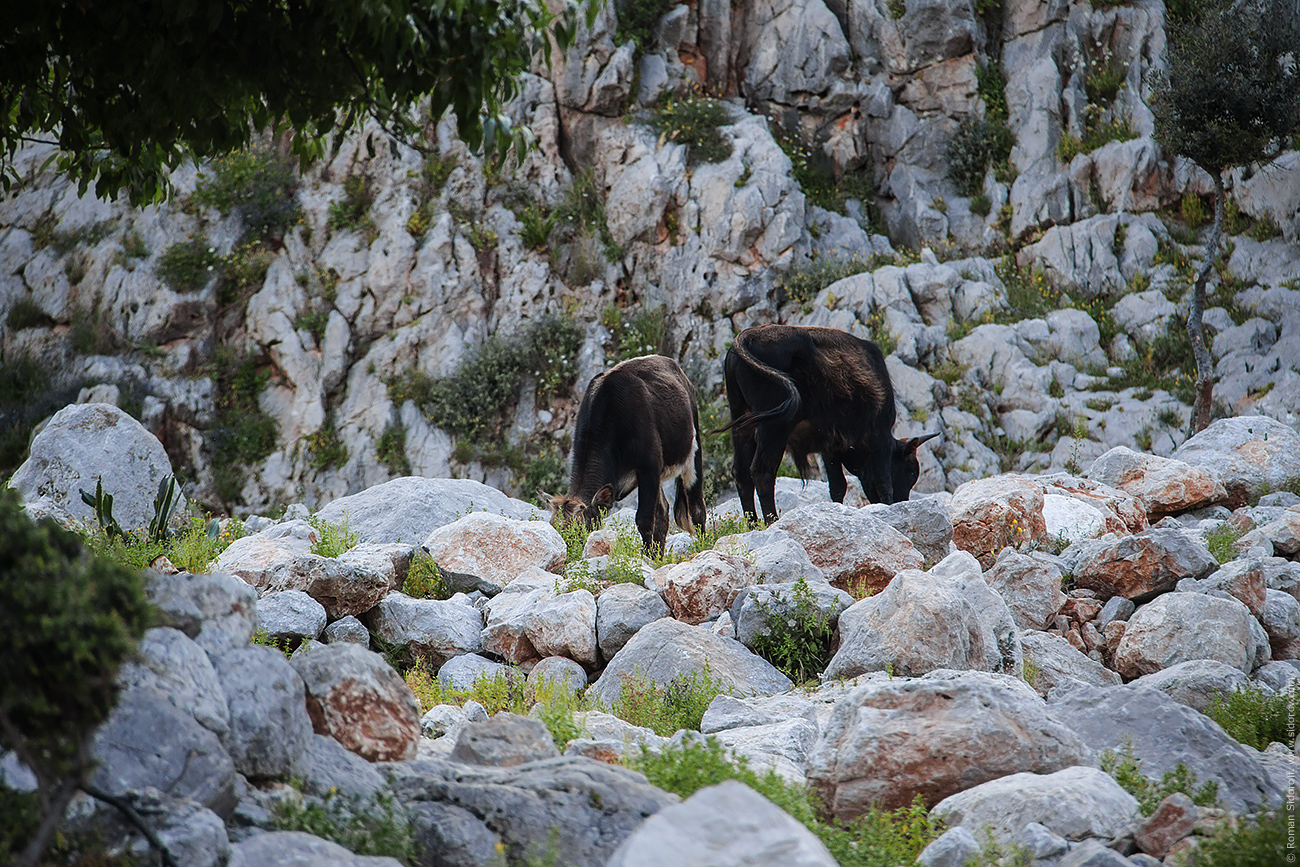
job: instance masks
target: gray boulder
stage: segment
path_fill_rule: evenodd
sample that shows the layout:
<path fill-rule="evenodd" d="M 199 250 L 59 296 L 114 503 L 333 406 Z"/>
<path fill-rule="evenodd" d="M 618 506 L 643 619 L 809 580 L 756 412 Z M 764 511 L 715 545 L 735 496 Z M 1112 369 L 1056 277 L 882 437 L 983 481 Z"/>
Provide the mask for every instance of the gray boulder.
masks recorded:
<path fill-rule="evenodd" d="M 390 766 L 394 796 L 418 812 L 426 804 L 446 804 L 465 810 L 505 844 L 509 851 L 577 867 L 603 867 L 620 844 L 650 816 L 676 801 L 676 797 L 651 786 L 644 777 L 624 767 L 609 765 L 586 758 L 565 756 L 506 768 L 475 766 L 440 759 L 424 759 Z"/>
<path fill-rule="evenodd" d="M 1234 506 L 1243 505 L 1259 495 L 1290 488 L 1300 480 L 1300 434 L 1288 425 L 1265 416 L 1243 416 L 1217 420 L 1175 449 L 1172 457 L 1194 466 L 1203 467 L 1221 479 Z"/>
<path fill-rule="evenodd" d="M 1219 568 L 1218 562 L 1198 538 L 1179 529 L 1154 527 L 1130 536 L 1105 536 L 1099 539 L 1081 541 L 1071 546 L 1063 556 L 1065 569 L 1073 575 L 1078 587 L 1094 591 L 1103 601 L 1118 595 L 1138 603 L 1174 589 L 1180 581 L 1189 578 L 1199 579 L 1207 577 Z"/>
<path fill-rule="evenodd" d="M 255 835 L 234 845 L 227 867 L 338 867 L 402 867 L 402 862 L 392 857 L 356 855 L 339 844 L 299 831 L 274 831 Z"/>
<path fill-rule="evenodd" d="M 812 701 L 794 694 L 741 698 L 721 693 L 711 702 L 702 719 L 700 731 L 706 735 L 730 729 L 762 726 L 800 717 L 816 724 L 818 718 Z"/>
<path fill-rule="evenodd" d="M 770 769 L 789 782 L 802 785 L 805 781 L 804 770 L 809 752 L 817 742 L 819 731 L 816 721 L 803 718 L 792 718 L 760 725 L 730 728 L 716 733 L 716 739 L 735 756 L 741 757 L 748 762 L 749 766 L 761 774 Z"/>
<path fill-rule="evenodd" d="M 914 498 L 889 505 L 883 504 L 872 504 L 862 508 L 865 513 L 874 515 L 901 532 L 910 540 L 928 563 L 936 563 L 942 560 L 949 554 L 953 533 L 953 527 L 949 508 L 950 494 Z"/>
<path fill-rule="evenodd" d="M 1236 742 L 1210 719 L 1159 691 L 1134 684 L 1111 688 L 1079 687 L 1053 696 L 1049 708 L 1053 716 L 1075 731 L 1092 750 L 1120 752 L 1131 747 L 1143 774 L 1154 781 L 1181 763 L 1200 781 L 1218 780 L 1218 799 L 1234 813 L 1279 803 L 1283 794 L 1274 786 L 1255 751 Z"/>
<path fill-rule="evenodd" d="M 370 640 L 369 630 L 354 615 L 348 615 L 337 620 L 325 627 L 320 637 L 327 643 L 335 643 L 344 642 L 357 644 L 368 647 Z"/>
<path fill-rule="evenodd" d="M 501 712 L 481 722 L 469 722 L 460 732 L 450 758 L 461 763 L 499 767 L 512 767 L 529 762 L 559 756 L 558 751 L 549 730 L 541 721 L 511 713 Z"/>
<path fill-rule="evenodd" d="M 215 666 L 230 707 L 230 728 L 223 741 L 239 772 L 249 778 L 284 778 L 292 775 L 298 760 L 312 735 L 312 725 L 307 712 L 302 680 L 280 651 L 266 646 L 254 645 L 227 652 L 215 658 Z"/>
<path fill-rule="evenodd" d="M 138 686 L 152 688 L 164 695 L 180 710 L 190 714 L 202 725 L 220 737 L 225 736 L 230 726 L 230 712 L 221 683 L 209 657 L 196 643 L 174 628 L 156 627 L 146 631 L 134 660 L 123 666 L 118 675 L 118 683 L 123 692 Z"/>
<path fill-rule="evenodd" d="M 869 671 L 892 671 L 895 675 L 914 676 L 937 669 L 1017 671 L 1022 654 L 1010 610 L 978 575 L 954 575 L 936 570 L 931 572 L 900 571 L 880 593 L 860 600 L 839 616 L 841 643 L 824 674 L 825 678 L 852 677 Z"/>
<path fill-rule="evenodd" d="M 670 615 L 668 606 L 659 594 L 638 585 L 629 583 L 620 583 L 607 588 L 597 597 L 596 629 L 598 649 L 605 660 L 611 660 L 643 626 Z"/>
<path fill-rule="evenodd" d="M 302 782 L 303 791 L 310 795 L 323 796 L 334 790 L 349 796 L 368 798 L 384 787 L 384 777 L 369 762 L 346 749 L 335 738 L 312 733 L 297 760 L 294 776 Z"/>
<path fill-rule="evenodd" d="M 400 542 L 413 545 L 422 544 L 432 530 L 448 524 L 473 511 L 484 511 L 519 519 L 527 519 L 539 513 L 535 506 L 510 498 L 496 489 L 469 479 L 434 479 L 409 476 L 391 480 L 355 494 L 334 500 L 320 509 L 318 517 L 328 522 L 338 524 L 346 521 L 349 528 L 363 542 Z"/>
<path fill-rule="evenodd" d="M 194 717 L 178 709 L 162 694 L 147 688 L 136 688 L 123 693 L 108 718 L 95 734 L 90 752 L 97 765 L 91 777 L 92 784 L 105 791 L 115 792 L 152 787 L 170 796 L 194 800 L 225 817 L 234 808 L 236 771 L 230 756 L 215 735 L 195 721 Z"/>
<path fill-rule="evenodd" d="M 607 862 L 608 867 L 658 867 L 669 863 L 683 867 L 748 867 L 767 864 L 794 867 L 832 867 L 837 863 L 819 839 L 801 823 L 743 783 L 731 780 L 698 791 L 684 802 L 666 808 L 651 817 L 623 842 Z"/>
<path fill-rule="evenodd" d="M 801 576 L 810 583 L 824 581 L 824 573 L 812 561 L 803 547 L 785 531 L 769 528 L 724 537 L 715 545 L 715 549 L 727 554 L 751 560 L 759 581 L 763 583 L 784 583 L 797 581 Z"/>
<path fill-rule="evenodd" d="M 1195 593 L 1168 593 L 1139 608 L 1130 619 L 1115 651 L 1115 669 L 1130 680 L 1190 660 L 1215 660 L 1248 673 L 1255 667 L 1261 643 L 1267 648 L 1267 637 L 1260 638 L 1256 631 L 1263 632 L 1244 604 L 1235 599 L 1227 599 Z"/>
<path fill-rule="evenodd" d="M 84 490 L 93 495 L 100 480 L 105 494 L 113 495 L 112 516 L 126 530 L 147 528 L 154 515 L 153 503 L 161 482 L 173 473 L 163 444 L 134 418 L 112 404 L 92 403 L 65 406 L 46 422 L 30 443 L 28 458 L 11 477 L 7 485 L 17 490 L 25 501 L 45 498 L 77 520 L 95 522 L 94 509 L 83 502 L 78 491 Z M 176 515 L 183 512 L 186 498 L 177 491 Z"/>
<path fill-rule="evenodd" d="M 211 655 L 247 645 L 257 629 L 256 591 L 245 582 L 234 576 L 218 572 L 199 574 L 182 573 L 164 574 L 148 570 L 145 582 L 146 594 L 158 613 L 160 625 L 172 627 L 181 631 Z"/>
<path fill-rule="evenodd" d="M 846 821 L 877 807 L 888 809 L 908 805 L 917 794 L 931 803 L 984 782 L 1022 771 L 1046 774 L 1086 762 L 1091 755 L 1080 737 L 1050 714 L 1042 699 L 1025 683 L 1009 676 L 975 672 L 937 672 L 918 679 L 880 679 L 851 690 L 836 704 L 807 763 L 808 782 L 829 813 Z"/>
<path fill-rule="evenodd" d="M 1274 660 L 1261 666 L 1253 672 L 1252 679 L 1254 683 L 1274 692 L 1278 692 L 1290 688 L 1292 682 L 1300 678 L 1300 660 Z"/>
<path fill-rule="evenodd" d="M 1265 591 L 1265 605 L 1259 615 L 1259 620 L 1268 636 L 1274 659 L 1291 659 L 1300 658 L 1300 603 L 1291 595 L 1282 591 L 1269 589 Z"/>
<path fill-rule="evenodd" d="M 1060 867 L 1132 867 L 1132 862 L 1118 852 L 1099 841 L 1090 839 L 1082 841 L 1074 847 L 1058 862 Z"/>
<path fill-rule="evenodd" d="M 400 592 L 393 592 L 384 597 L 375 607 L 363 615 L 362 621 L 373 634 L 391 643 L 405 646 L 438 667 L 453 657 L 482 649 L 483 615 L 478 609 L 455 601 L 411 598 Z"/>
<path fill-rule="evenodd" d="M 1106 773 L 1096 768 L 1076 766 L 1048 774 L 1018 773 L 987 782 L 950 796 L 939 802 L 930 812 L 931 819 L 938 819 L 948 828 L 963 826 L 979 836 L 988 831 L 1000 843 L 1012 842 L 1029 823 L 1038 823 L 1059 836 L 1075 841 L 1087 838 L 1109 839 L 1122 835 L 1139 816 L 1139 802 Z"/>
<path fill-rule="evenodd" d="M 1038 691 L 1040 695 L 1047 696 L 1052 689 L 1063 685 L 1080 683 L 1097 686 L 1119 685 L 1122 681 L 1119 675 L 1082 653 L 1062 637 L 1047 632 L 1025 631 L 1020 636 L 1024 654 L 1024 665 L 1026 681 Z"/>
<path fill-rule="evenodd" d="M 494 662 L 472 652 L 451 658 L 439 668 L 437 674 L 438 680 L 444 689 L 469 691 L 480 678 L 493 679 L 499 675 L 509 677 L 514 670 L 509 666 Z"/>
<path fill-rule="evenodd" d="M 230 845 L 225 824 L 220 816 L 194 800 L 169 796 L 152 787 L 124 793 L 124 799 L 165 847 L 178 864 L 197 867 L 225 867 L 230 854 Z M 96 825 L 95 830 L 106 844 L 115 847 L 120 846 L 137 859 L 148 861 L 151 856 L 151 846 L 134 824 L 129 824 L 114 810 L 104 823 Z"/>
<path fill-rule="evenodd" d="M 440 867 L 480 867 L 500 861 L 504 845 L 499 836 L 467 809 L 448 803 L 420 801 L 407 810 L 411 817 L 414 843 L 417 850 L 426 854 L 426 860 L 420 863 L 436 864 Z"/>
<path fill-rule="evenodd" d="M 1197 659 L 1186 661 L 1140 677 L 1131 682 L 1136 686 L 1145 686 L 1159 690 L 1177 702 L 1204 713 L 1216 697 L 1223 698 L 1244 686 L 1249 680 L 1240 669 L 1212 659 Z"/>
<path fill-rule="evenodd" d="M 618 700 L 625 678 L 642 677 L 665 688 L 676 679 L 701 674 L 707 668 L 712 678 L 724 688 L 738 695 L 771 694 L 791 689 L 792 682 L 766 660 L 753 654 L 737 641 L 714 635 L 706 626 L 694 627 L 665 617 L 641 629 L 610 661 L 599 680 L 589 688 L 589 696 L 609 708 Z"/>
<path fill-rule="evenodd" d="M 528 674 L 527 682 L 536 689 L 546 682 L 560 691 L 575 695 L 587 687 L 588 677 L 584 668 L 573 660 L 560 656 L 551 656 L 540 660 Z"/>
<path fill-rule="evenodd" d="M 270 593 L 259 599 L 256 606 L 260 631 L 275 640 L 300 638 L 317 639 L 326 627 L 327 617 L 325 608 L 308 594 L 300 590 L 286 590 Z"/>
<path fill-rule="evenodd" d="M 948 829 L 924 848 L 915 862 L 923 867 L 965 867 L 979 856 L 983 848 L 969 829 L 961 825 Z"/>
<path fill-rule="evenodd" d="M 1061 590 L 1062 570 L 1056 563 L 1042 556 L 1023 554 L 1008 546 L 1000 552 L 995 563 L 984 575 L 984 579 L 993 590 L 1001 596 L 1009 608 L 1018 628 L 1025 630 L 1039 630 L 1047 627 L 1064 602 L 1065 597 Z"/>

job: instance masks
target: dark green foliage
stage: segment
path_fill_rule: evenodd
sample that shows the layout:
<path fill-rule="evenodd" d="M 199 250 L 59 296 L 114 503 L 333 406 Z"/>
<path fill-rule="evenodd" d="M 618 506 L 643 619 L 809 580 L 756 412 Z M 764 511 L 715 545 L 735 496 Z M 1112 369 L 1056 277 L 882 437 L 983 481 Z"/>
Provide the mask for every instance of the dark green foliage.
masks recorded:
<path fill-rule="evenodd" d="M 213 279 L 221 276 L 223 261 L 202 232 L 194 232 L 185 240 L 172 244 L 160 254 L 154 267 L 156 274 L 177 292 L 194 292 L 202 289 Z"/>
<path fill-rule="evenodd" d="M 394 797 L 382 791 L 366 799 L 332 789 L 322 798 L 305 798 L 301 803 L 285 800 L 277 807 L 274 823 L 275 830 L 302 831 L 336 842 L 358 855 L 393 857 L 405 864 L 414 864 L 414 849 L 412 824 L 403 807 Z"/>
<path fill-rule="evenodd" d="M 1261 0 L 1255 3 L 1230 4 L 1219 2 L 1206 5 L 1199 21 L 1171 28 L 1165 73 L 1156 75 L 1153 103 L 1156 137 L 1167 152 L 1187 157 L 1215 176 L 1228 167 L 1245 165 L 1272 157 L 1300 124 L 1300 69 L 1292 55 L 1300 40 L 1300 18 L 1290 0 Z"/>
<path fill-rule="evenodd" d="M 715 738 L 702 742 L 687 742 L 680 746 L 670 746 L 657 755 L 646 751 L 630 762 L 633 768 L 646 775 L 651 783 L 684 799 L 703 788 L 728 780 L 738 780 L 758 792 L 805 826 L 821 839 L 841 867 L 890 867 L 913 863 L 922 849 L 938 835 L 940 828 L 929 820 L 925 806 L 919 799 L 910 806 L 892 811 L 873 811 L 844 825 L 820 819 L 818 806 L 806 788 L 786 782 L 773 770 L 760 774 L 751 769 L 744 759 L 733 760 Z"/>
<path fill-rule="evenodd" d="M 571 319 L 551 314 L 538 319 L 518 340 L 491 336 L 479 347 L 469 353 L 459 369 L 448 377 L 436 379 L 414 372 L 406 374 L 390 385 L 390 394 L 396 404 L 408 398 L 414 400 L 438 426 L 458 437 L 479 440 L 502 425 L 504 412 L 514 403 L 525 376 L 530 373 L 536 374 L 539 386 L 553 394 L 572 386 L 576 370 L 573 361 L 581 341 L 581 333 Z"/>
<path fill-rule="evenodd" d="M 634 43 L 638 52 L 643 52 L 654 46 L 654 27 L 676 4 L 676 0 L 626 0 L 617 9 L 618 24 L 616 42 L 620 44 L 630 40 Z"/>
<path fill-rule="evenodd" d="M 621 257 L 622 253 L 609 231 L 606 219 L 604 193 L 593 168 L 588 168 L 574 176 L 572 183 L 565 191 L 562 200 L 548 220 L 553 220 L 554 226 L 564 227 L 568 239 L 598 238 L 607 259 L 616 260 Z M 588 278 L 577 282 L 589 282 Z"/>
<path fill-rule="evenodd" d="M 1116 390 L 1129 387 L 1166 390 L 1185 403 L 1191 403 L 1193 397 L 1195 358 L 1190 339 L 1179 321 L 1171 320 L 1163 333 L 1159 334 L 1147 345 L 1121 364 L 1123 376 L 1109 380 L 1106 388 Z"/>
<path fill-rule="evenodd" d="M 1239 818 L 1235 824 L 1228 824 L 1217 837 L 1199 838 L 1201 845 L 1194 850 L 1193 860 L 1189 862 L 1189 867 L 1272 867 L 1294 863 L 1295 848 L 1294 837 L 1297 820 L 1297 807 L 1294 802 L 1269 811 Z"/>
<path fill-rule="evenodd" d="M 15 302 L 9 311 L 6 320 L 7 327 L 12 331 L 18 331 L 31 328 L 48 327 L 54 324 L 54 319 L 44 312 L 32 298 L 22 298 Z"/>
<path fill-rule="evenodd" d="M 1205 541 L 1208 549 L 1220 564 L 1224 564 L 1238 557 L 1233 544 L 1244 535 L 1245 531 L 1237 528 L 1226 521 L 1205 535 Z M 1177 418 L 1174 423 L 1167 426 L 1177 427 Z"/>
<path fill-rule="evenodd" d="M 225 216 L 237 211 L 243 222 L 245 231 L 259 238 L 280 236 L 298 220 L 301 210 L 297 195 L 298 181 L 293 160 L 270 147 L 254 146 L 244 150 L 238 150 L 214 159 L 206 172 L 202 173 L 196 187 L 195 198 L 201 203 L 215 208 Z"/>
<path fill-rule="evenodd" d="M 644 124 L 667 141 L 688 146 L 688 161 L 692 164 L 721 162 L 732 154 L 732 143 L 719 129 L 733 123 L 730 111 L 724 102 L 710 98 L 692 95 L 683 99 L 669 99 L 645 116 Z"/>
<path fill-rule="evenodd" d="M 385 5 L 338 0 L 309 3 L 249 3 L 227 0 L 182 4 L 143 0 L 122 0 L 112 3 L 34 3 L 12 8 L 6 19 L 5 74 L 0 82 L 0 157 L 4 162 L 4 190 L 16 180 L 10 158 L 32 136 L 58 141 L 63 151 L 57 166 L 76 180 L 82 194 L 92 182 L 105 200 L 124 190 L 136 205 L 158 200 L 167 192 L 166 171 L 188 160 L 242 149 L 260 130 L 295 130 L 288 144 L 294 156 L 307 161 L 324 153 L 326 135 L 340 136 L 374 117 L 403 140 L 418 140 L 425 121 L 455 111 L 460 137 L 472 147 L 504 147 L 521 140 L 498 110 L 520 91 L 519 74 L 530 69 L 539 43 L 548 60 L 551 42 L 537 33 L 550 30 L 562 49 L 571 43 L 574 23 L 567 13 L 557 19 L 540 0 L 471 1 L 452 5 L 425 0 Z M 428 106 L 424 113 L 410 110 L 418 103 Z"/>
<path fill-rule="evenodd" d="M 406 452 L 406 430 L 404 425 L 400 422 L 389 422 L 376 443 L 376 455 L 380 462 L 386 466 L 394 476 L 410 476 L 411 468 Z"/>
<path fill-rule="evenodd" d="M 34 793 L 21 793 L 0 785 L 0 863 L 12 863 L 30 840 L 42 817 L 38 794 Z"/>
<path fill-rule="evenodd" d="M 638 671 L 630 676 L 623 676 L 619 696 L 609 711 L 629 723 L 650 728 L 662 736 L 668 736 L 680 729 L 699 730 L 703 714 L 716 696 L 725 691 L 721 683 L 715 680 L 707 664 L 703 670 L 680 675 L 666 686 L 659 685 Z"/>
<path fill-rule="evenodd" d="M 150 620 L 142 574 L 88 554 L 77 536 L 48 523 L 34 524 L 25 516 L 16 492 L 0 489 L 0 627 L 0 747 L 11 750 L 37 777 L 41 814 L 60 818 L 71 789 L 89 770 L 85 744 L 97 726 L 106 719 L 117 698 L 116 674 L 120 666 L 135 649 Z"/>
<path fill-rule="evenodd" d="M 1141 770 L 1141 760 L 1134 755 L 1132 747 L 1129 743 L 1119 754 L 1106 750 L 1100 758 L 1100 768 L 1112 776 L 1118 784 L 1138 800 L 1141 813 L 1145 816 L 1151 815 L 1162 800 L 1174 792 L 1182 792 L 1200 806 L 1213 806 L 1217 804 L 1218 781 L 1209 780 L 1198 787 L 1196 776 L 1181 762 L 1172 770 L 1165 772 L 1159 781 L 1150 780 Z"/>
<path fill-rule="evenodd" d="M 981 119 L 971 116 L 962 122 L 949 144 L 946 155 L 949 165 L 949 175 L 960 194 L 964 196 L 974 196 L 982 190 L 985 175 L 990 165 L 996 166 L 1007 162 L 1014 142 L 1010 129 L 1003 121 Z"/>
<path fill-rule="evenodd" d="M 341 467 L 348 461 L 348 448 L 339 435 L 331 412 L 327 414 L 320 429 L 304 438 L 310 454 L 310 464 L 316 471 L 324 471 Z"/>
<path fill-rule="evenodd" d="M 1227 733 L 1239 742 L 1262 751 L 1273 741 L 1291 745 L 1295 742 L 1297 713 L 1300 708 L 1300 681 L 1292 681 L 1289 689 L 1271 696 L 1255 686 L 1249 685 L 1230 694 L 1225 698 L 1216 694 L 1205 714 L 1222 726 Z"/>
<path fill-rule="evenodd" d="M 630 358 L 661 353 L 666 336 L 666 311 L 662 308 L 640 308 L 629 315 L 624 309 L 610 303 L 602 312 L 601 323 L 612 336 L 607 350 L 608 362 L 615 363 Z"/>
<path fill-rule="evenodd" d="M 777 288 L 779 303 L 791 302 L 802 305 L 809 305 L 822 289 L 844 278 L 869 271 L 890 264 L 892 260 L 875 255 L 864 259 L 858 253 L 851 256 L 832 255 L 811 259 L 805 264 L 799 264 L 792 268 L 781 278 Z"/>
<path fill-rule="evenodd" d="M 375 199 L 375 193 L 368 178 L 352 175 L 344 179 L 344 198 L 331 203 L 329 209 L 329 225 L 333 228 L 348 230 L 367 229 L 373 226 L 369 213 Z"/>
<path fill-rule="evenodd" d="M 329 311 L 320 309 L 310 309 L 299 314 L 294 321 L 295 328 L 305 331 L 309 334 L 318 346 L 322 343 L 327 327 L 329 319 Z"/>
<path fill-rule="evenodd" d="M 261 368 L 256 359 L 240 358 L 228 349 L 220 348 L 215 359 L 216 374 L 217 408 L 214 425 L 209 434 L 215 452 L 213 464 L 218 496 L 225 502 L 238 502 L 243 484 L 245 465 L 262 460 L 275 449 L 278 427 L 274 418 L 261 410 L 258 398 L 269 382 L 270 372 Z"/>
<path fill-rule="evenodd" d="M 114 499 L 113 495 L 104 492 L 101 479 L 96 480 L 96 489 L 93 495 L 83 489 L 79 491 L 82 502 L 93 508 L 97 522 L 101 530 L 110 538 L 124 538 L 126 534 L 112 514 L 112 510 Z"/>
<path fill-rule="evenodd" d="M 869 167 L 846 172 L 837 180 L 830 158 L 819 148 L 807 141 L 797 125 L 783 123 L 774 119 L 771 124 L 774 138 L 791 162 L 793 176 L 810 204 L 846 215 L 848 199 L 858 199 L 875 221 L 877 215 L 874 210 L 875 184 Z"/>
<path fill-rule="evenodd" d="M 765 627 L 756 639 L 753 649 L 756 653 L 766 659 L 798 684 L 814 679 L 823 672 L 832 655 L 833 628 L 827 615 L 818 608 L 814 594 L 801 576 L 794 586 L 789 597 L 767 602 L 755 599 L 755 603 L 764 618 Z"/>
<path fill-rule="evenodd" d="M 557 222 L 558 218 L 555 213 L 535 203 L 529 203 L 518 214 L 521 224 L 520 239 L 526 248 L 535 250 L 544 251 L 551 234 Z"/>
<path fill-rule="evenodd" d="M 75 399 L 80 383 L 57 384 L 52 382 L 45 367 L 32 358 L 20 355 L 12 356 L 0 362 L 0 478 L 6 478 L 14 472 L 25 458 L 32 433 L 36 424 Z"/>

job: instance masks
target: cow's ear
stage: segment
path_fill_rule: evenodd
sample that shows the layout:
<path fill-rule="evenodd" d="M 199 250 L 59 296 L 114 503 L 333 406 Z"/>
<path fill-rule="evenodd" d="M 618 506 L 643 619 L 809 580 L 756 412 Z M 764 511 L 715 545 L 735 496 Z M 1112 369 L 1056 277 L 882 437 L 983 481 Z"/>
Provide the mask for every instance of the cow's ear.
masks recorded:
<path fill-rule="evenodd" d="M 935 432 L 912 438 L 905 441 L 905 448 L 908 453 L 915 453 L 920 445 L 935 437 L 939 436 L 941 432 Z"/>
<path fill-rule="evenodd" d="M 592 500 L 592 505 L 599 508 L 608 508 L 614 503 L 614 493 L 611 485 L 607 484 L 597 491 Z"/>
<path fill-rule="evenodd" d="M 537 488 L 536 495 L 539 503 L 550 503 L 554 508 L 554 501 L 557 499 L 558 495 L 551 494 L 540 488 Z"/>

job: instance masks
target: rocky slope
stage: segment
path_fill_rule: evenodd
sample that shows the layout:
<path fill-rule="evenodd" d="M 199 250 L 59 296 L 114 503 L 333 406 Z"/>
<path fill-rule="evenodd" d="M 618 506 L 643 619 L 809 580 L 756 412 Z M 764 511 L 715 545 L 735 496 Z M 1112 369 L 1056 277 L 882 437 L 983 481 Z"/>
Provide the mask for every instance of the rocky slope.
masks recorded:
<path fill-rule="evenodd" d="M 300 175 L 276 159 L 275 146 L 175 173 L 173 201 L 140 210 L 78 194 L 36 146 L 20 155 L 18 193 L 0 204 L 0 309 L 4 322 L 3 465 L 17 468 L 33 427 L 68 401 L 104 400 L 129 409 L 164 442 L 189 496 L 213 511 L 248 513 L 295 501 L 315 506 L 404 474 L 474 478 L 527 497 L 541 484 L 560 486 L 574 402 L 592 374 L 617 358 L 655 348 L 680 358 L 709 404 L 719 396 L 720 355 L 739 328 L 766 321 L 829 325 L 878 339 L 890 352 L 903 433 L 944 432 L 925 456 L 920 492 L 948 490 L 999 471 L 1081 467 L 1115 445 L 1167 456 L 1183 441 L 1191 365 L 1175 322 L 1195 262 L 1209 179 L 1190 165 L 1164 157 L 1151 138 L 1150 73 L 1163 63 L 1167 13 L 1159 0 L 1120 5 L 1009 0 L 999 6 L 960 0 L 834 2 L 667 4 L 647 23 L 641 5 L 603 7 L 567 54 L 527 78 L 512 112 L 539 140 L 521 163 L 484 167 L 454 136 L 451 123 L 429 124 L 423 154 L 370 129 Z M 1267 169 L 1232 176 L 1231 255 L 1212 280 L 1211 330 L 1223 414 L 1261 413 L 1295 426 L 1300 394 L 1293 344 L 1300 338 L 1300 153 L 1286 152 Z M 1008 131 L 1006 160 L 987 160 L 977 121 Z M 438 387 L 480 355 L 506 374 L 492 393 L 484 365 L 451 389 Z M 710 453 L 714 489 L 725 488 L 725 446 Z M 698 86 L 722 101 L 691 99 Z"/>
<path fill-rule="evenodd" d="M 1165 459 L 1116 447 L 1083 474 L 1001 474 L 890 506 L 828 503 L 825 486 L 780 479 L 780 519 L 767 528 L 721 537 L 711 549 L 658 566 L 620 550 L 612 527 L 590 534 L 577 561 L 558 532 L 528 505 L 474 481 L 403 477 L 327 503 L 317 517 L 350 524 L 357 544 L 330 557 L 314 551 L 325 528 L 296 503 L 280 521 L 255 516 L 203 575 L 150 570 L 147 586 L 160 618 L 119 678 L 124 693 L 93 741 L 97 787 L 129 796 L 164 842 L 186 864 L 381 864 L 306 833 L 274 830 L 287 810 L 322 809 L 337 830 L 359 812 L 412 828 L 411 864 L 661 864 L 666 851 L 688 864 L 835 864 L 808 828 L 740 782 L 703 789 L 681 804 L 620 762 L 713 737 L 731 754 L 813 790 L 832 819 L 850 820 L 875 807 L 906 807 L 917 795 L 946 830 L 918 858 L 927 867 L 962 864 L 998 845 L 1043 865 L 1174 865 L 1232 817 L 1281 804 L 1300 775 L 1294 736 L 1261 750 L 1239 743 L 1202 711 L 1248 686 L 1264 697 L 1300 687 L 1300 433 L 1261 416 L 1218 421 Z M 170 470 L 157 438 L 112 405 L 69 406 L 39 435 L 17 480 L 31 512 L 62 515 L 59 492 L 129 461 L 139 469 L 118 491 L 124 506 L 147 499 Z M 579 712 L 560 752 L 541 705 L 529 716 L 487 712 L 477 701 L 423 705 L 374 647 L 422 660 L 445 690 L 467 689 L 484 676 L 581 693 L 593 709 Z M 720 688 L 693 730 L 662 736 L 610 714 L 626 689 L 675 688 L 703 672 Z M 833 628 L 832 658 L 800 689 L 760 654 L 761 639 L 812 610 Z M 1143 775 L 1155 781 L 1172 770 L 1218 786 L 1211 804 L 1177 793 L 1143 806 L 1130 791 Z M 88 801 L 71 812 L 73 830 L 96 829 L 106 845 L 144 851 L 144 840 Z M 425 597 L 407 580 L 422 549 L 449 576 L 448 598 Z M 24 790 L 32 784 L 13 760 L 0 758 L 0 782 Z M 115 453 L 77 446 L 112 429 Z M 294 652 L 249 643 L 257 632 Z M 714 516 L 739 511 L 735 500 L 714 506 Z M 1126 776 L 1115 757 L 1138 764 Z"/>

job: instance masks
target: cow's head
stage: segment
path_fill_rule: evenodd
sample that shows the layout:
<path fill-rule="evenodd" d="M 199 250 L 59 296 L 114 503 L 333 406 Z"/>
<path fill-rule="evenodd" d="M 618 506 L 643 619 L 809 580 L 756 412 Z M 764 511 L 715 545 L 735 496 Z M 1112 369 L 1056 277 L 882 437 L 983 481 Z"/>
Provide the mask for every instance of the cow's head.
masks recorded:
<path fill-rule="evenodd" d="M 560 527 L 578 523 L 583 524 L 589 531 L 597 528 L 603 515 L 614 503 L 613 486 L 605 485 L 596 492 L 589 502 L 579 496 L 567 495 L 552 495 L 540 492 L 542 498 L 550 502 L 552 513 L 552 524 Z"/>
<path fill-rule="evenodd" d="M 907 501 L 911 490 L 919 478 L 919 460 L 916 453 L 921 444 L 939 435 L 937 432 L 902 440 L 894 439 L 891 463 L 891 472 L 894 502 Z"/>

